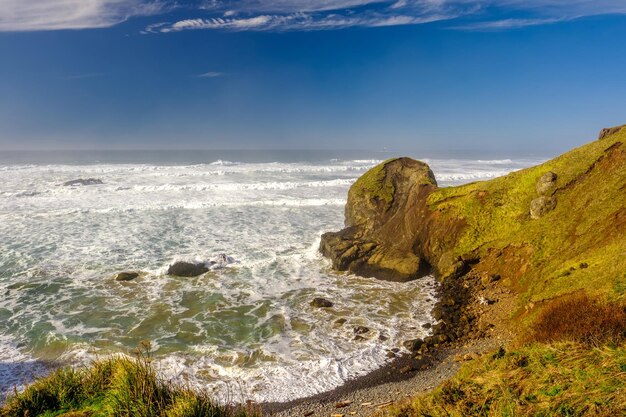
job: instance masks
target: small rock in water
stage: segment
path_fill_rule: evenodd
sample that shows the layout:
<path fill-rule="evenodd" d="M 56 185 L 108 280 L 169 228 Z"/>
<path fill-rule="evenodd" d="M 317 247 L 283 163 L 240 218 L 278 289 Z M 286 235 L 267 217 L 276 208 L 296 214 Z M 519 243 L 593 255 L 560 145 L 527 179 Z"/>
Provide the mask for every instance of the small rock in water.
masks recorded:
<path fill-rule="evenodd" d="M 414 339 L 405 341 L 403 344 L 404 347 L 411 352 L 415 352 L 419 350 L 422 346 L 424 344 L 424 340 L 417 338 L 419 339 Z"/>
<path fill-rule="evenodd" d="M 344 318 L 340 318 L 338 319 L 337 319 L 334 323 L 341 326 L 342 325 L 346 323 L 347 321 L 348 320 Z"/>
<path fill-rule="evenodd" d="M 369 332 L 371 330 L 367 327 L 363 326 L 356 326 L 353 331 L 357 335 L 359 335 L 364 334 Z"/>
<path fill-rule="evenodd" d="M 235 263 L 235 259 L 225 254 L 219 254 L 216 259 L 209 262 L 210 268 L 211 269 L 220 269 L 225 267 L 233 263 Z"/>
<path fill-rule="evenodd" d="M 387 358 L 395 358 L 396 356 L 397 355 L 393 352 L 389 350 L 386 354 Z"/>
<path fill-rule="evenodd" d="M 129 281 L 136 279 L 139 275 L 139 273 L 137 272 L 130 272 L 126 271 L 128 272 L 122 272 L 118 273 L 115 277 L 115 280 L 118 281 L 122 282 Z"/>
<path fill-rule="evenodd" d="M 90 178 L 86 179 L 79 179 L 67 181 L 63 183 L 63 186 L 79 186 L 92 185 L 103 184 L 102 180 L 93 178 Z"/>
<path fill-rule="evenodd" d="M 334 304 L 330 301 L 324 298 L 320 297 L 315 297 L 310 303 L 311 307 L 323 308 L 328 308 L 333 307 Z"/>
<path fill-rule="evenodd" d="M 432 324 L 430 323 L 424 323 L 422 326 L 422 328 L 426 329 L 430 329 L 432 326 Z"/>
<path fill-rule="evenodd" d="M 184 262 L 176 262 L 169 266 L 167 273 L 169 275 L 184 277 L 193 277 L 198 276 L 205 273 L 209 271 L 209 270 L 204 263 L 196 263 Z"/>

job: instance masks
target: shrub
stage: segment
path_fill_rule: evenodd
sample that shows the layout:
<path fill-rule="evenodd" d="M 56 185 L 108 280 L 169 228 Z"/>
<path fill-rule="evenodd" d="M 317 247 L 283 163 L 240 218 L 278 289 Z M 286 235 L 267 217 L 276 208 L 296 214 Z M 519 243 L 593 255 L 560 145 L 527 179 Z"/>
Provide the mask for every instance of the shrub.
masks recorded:
<path fill-rule="evenodd" d="M 525 342 L 547 342 L 570 341 L 578 342 L 590 346 L 598 346 L 608 343 L 619 344 L 626 339 L 626 309 L 620 305 L 590 298 L 585 293 L 553 301 L 539 313 L 526 338 Z"/>

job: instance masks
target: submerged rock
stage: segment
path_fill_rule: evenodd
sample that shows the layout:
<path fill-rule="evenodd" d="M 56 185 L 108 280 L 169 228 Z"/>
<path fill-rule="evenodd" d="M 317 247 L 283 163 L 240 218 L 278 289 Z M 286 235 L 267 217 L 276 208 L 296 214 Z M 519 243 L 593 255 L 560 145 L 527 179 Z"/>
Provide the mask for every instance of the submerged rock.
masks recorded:
<path fill-rule="evenodd" d="M 363 326 L 358 326 L 353 329 L 353 330 L 356 335 L 361 335 L 369 332 L 371 330 L 367 327 Z"/>
<path fill-rule="evenodd" d="M 170 265 L 167 271 L 167 274 L 176 276 L 185 277 L 193 277 L 201 275 L 209 271 L 209 269 L 205 263 L 195 263 L 180 261 Z"/>
<path fill-rule="evenodd" d="M 94 185 L 103 184 L 103 181 L 99 179 L 93 178 L 89 178 L 87 179 L 78 179 L 67 181 L 62 184 L 64 186 L 79 186 Z"/>
<path fill-rule="evenodd" d="M 118 281 L 122 282 L 129 281 L 136 279 L 140 275 L 138 272 L 130 271 L 124 271 L 126 272 L 121 272 L 117 274 L 116 273 L 115 280 Z"/>
<path fill-rule="evenodd" d="M 320 297 L 315 297 L 310 303 L 311 307 L 322 308 L 328 308 L 333 307 L 334 304 L 330 301 L 324 298 Z"/>

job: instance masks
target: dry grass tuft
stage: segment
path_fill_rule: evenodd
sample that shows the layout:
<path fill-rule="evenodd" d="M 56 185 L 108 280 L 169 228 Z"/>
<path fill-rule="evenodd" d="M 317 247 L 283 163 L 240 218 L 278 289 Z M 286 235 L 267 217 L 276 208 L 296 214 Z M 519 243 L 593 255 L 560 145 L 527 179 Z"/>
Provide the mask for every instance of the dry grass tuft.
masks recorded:
<path fill-rule="evenodd" d="M 607 343 L 618 345 L 626 339 L 626 308 L 619 304 L 605 302 L 591 298 L 585 294 L 578 294 L 565 298 L 561 298 L 554 301 L 541 311 L 531 327 L 529 332 L 524 341 L 529 342 L 548 342 L 569 341 L 578 342 L 590 346 L 601 346 Z"/>

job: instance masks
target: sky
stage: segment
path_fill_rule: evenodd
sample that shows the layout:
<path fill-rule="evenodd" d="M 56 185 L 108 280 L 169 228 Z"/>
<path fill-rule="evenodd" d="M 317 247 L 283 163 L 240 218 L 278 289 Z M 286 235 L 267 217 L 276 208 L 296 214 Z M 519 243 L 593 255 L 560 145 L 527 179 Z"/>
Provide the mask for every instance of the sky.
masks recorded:
<path fill-rule="evenodd" d="M 193 0 L 0 0 L 0 150 L 61 149 L 380 149 L 432 152 L 461 151 L 554 154 L 595 139 L 600 128 L 626 123 L 626 0 Z"/>

